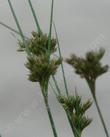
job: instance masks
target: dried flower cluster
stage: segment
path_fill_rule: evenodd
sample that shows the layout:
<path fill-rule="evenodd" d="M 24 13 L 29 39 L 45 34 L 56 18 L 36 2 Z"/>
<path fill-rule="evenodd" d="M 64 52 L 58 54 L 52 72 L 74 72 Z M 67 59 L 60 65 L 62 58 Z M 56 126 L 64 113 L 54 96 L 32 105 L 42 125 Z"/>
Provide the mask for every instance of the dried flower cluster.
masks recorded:
<path fill-rule="evenodd" d="M 84 129 L 90 124 L 92 120 L 89 118 L 85 116 L 85 112 L 91 107 L 92 103 L 89 99 L 87 102 L 83 103 L 82 102 L 82 98 L 80 96 L 76 95 L 77 96 L 67 96 L 69 97 L 62 96 L 58 96 L 58 99 L 59 101 L 62 105 L 65 111 L 69 114 L 71 121 L 73 125 L 74 128 L 75 126 L 76 131 L 81 134 Z"/>
<path fill-rule="evenodd" d="M 38 56 L 43 54 L 47 54 L 48 50 L 48 38 L 47 34 L 45 34 L 39 35 L 38 33 L 34 32 L 32 32 L 32 36 L 29 40 L 28 38 L 24 44 L 23 42 L 19 42 L 19 47 L 18 51 L 25 51 L 25 44 L 27 45 L 29 50 L 31 54 L 36 55 Z M 55 39 L 51 39 L 51 45 L 50 50 L 51 54 L 55 52 L 56 50 L 56 40 Z"/>
<path fill-rule="evenodd" d="M 30 70 L 29 79 L 30 81 L 35 82 L 39 82 L 43 87 L 42 83 L 43 84 L 46 80 L 48 83 L 50 76 L 55 74 L 58 67 L 61 63 L 62 59 L 60 58 L 56 59 L 52 59 L 52 57 L 49 61 L 48 54 L 48 37 L 45 33 L 45 35 L 39 35 L 35 32 L 32 32 L 32 38 L 28 39 L 27 39 L 26 43 L 19 42 L 20 47 L 18 51 L 25 51 L 25 45 L 24 45 L 25 43 L 28 48 L 31 56 L 28 57 L 28 60 L 25 66 Z M 56 51 L 56 41 L 55 39 L 51 39 L 50 56 Z"/>

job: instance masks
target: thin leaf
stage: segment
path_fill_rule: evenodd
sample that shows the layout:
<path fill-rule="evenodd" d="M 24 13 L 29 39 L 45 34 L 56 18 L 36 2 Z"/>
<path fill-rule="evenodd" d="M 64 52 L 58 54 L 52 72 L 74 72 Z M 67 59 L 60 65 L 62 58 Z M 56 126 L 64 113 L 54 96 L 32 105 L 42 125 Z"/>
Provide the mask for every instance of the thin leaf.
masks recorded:
<path fill-rule="evenodd" d="M 18 34 L 20 34 L 20 33 L 11 27 L 7 25 L 2 22 L 0 22 L 0 26 L 1 25 L 10 30 Z"/>
<path fill-rule="evenodd" d="M 6 24 L 0 21 L 0 25 L 1 25 L 15 33 L 19 35 L 20 35 L 20 32 L 19 32 L 13 28 Z M 27 38 L 29 37 L 25 36 L 24 35 L 25 39 L 29 39 Z"/>
<path fill-rule="evenodd" d="M 18 20 L 12 5 L 10 0 L 8 0 L 9 5 L 14 19 L 18 29 L 23 42 L 24 42 L 27 54 L 30 55 L 29 49 L 28 48 L 25 43 L 25 38 L 23 32 L 21 28 Z"/>

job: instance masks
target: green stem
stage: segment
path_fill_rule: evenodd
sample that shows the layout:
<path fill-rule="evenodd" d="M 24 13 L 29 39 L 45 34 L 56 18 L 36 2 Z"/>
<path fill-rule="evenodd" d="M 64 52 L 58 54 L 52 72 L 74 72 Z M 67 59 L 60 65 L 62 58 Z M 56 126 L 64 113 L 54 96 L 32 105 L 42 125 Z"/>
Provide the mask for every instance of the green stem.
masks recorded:
<path fill-rule="evenodd" d="M 51 125 L 53 131 L 54 137 L 58 137 L 57 134 L 55 126 L 52 115 L 49 105 L 47 101 L 45 101 L 45 105 L 47 110 L 50 121 Z"/>
<path fill-rule="evenodd" d="M 56 96 L 58 95 L 56 92 L 56 91 L 50 81 L 49 80 L 49 84 L 51 88 Z"/>
<path fill-rule="evenodd" d="M 59 95 L 61 95 L 61 92 L 59 87 L 57 83 L 57 81 L 55 77 L 56 76 L 52 76 L 52 78 L 54 82 L 54 83 Z"/>
<path fill-rule="evenodd" d="M 4 27 L 13 32 L 19 35 L 20 35 L 20 32 L 19 32 L 13 28 L 6 24 L 0 21 L 0 25 L 4 26 Z M 24 35 L 25 39 L 29 39 L 27 38 L 29 37 L 25 36 Z"/>
<path fill-rule="evenodd" d="M 41 86 L 42 93 L 43 95 L 44 101 L 46 108 L 49 118 L 52 129 L 54 137 L 58 137 L 56 129 L 52 115 L 48 101 L 48 84 L 47 81 L 44 87 Z"/>
<path fill-rule="evenodd" d="M 93 97 L 97 110 L 102 124 L 106 135 L 106 137 L 109 137 L 109 135 L 105 122 L 102 114 L 99 106 L 98 103 L 96 96 L 95 86 L 96 87 L 95 85 L 96 81 L 95 80 L 92 82 L 91 83 L 88 79 L 87 82 L 91 91 L 91 93 Z"/>
<path fill-rule="evenodd" d="M 48 50 L 47 54 L 50 61 L 50 53 L 51 45 L 51 41 L 52 29 L 53 15 L 53 10 L 54 4 L 54 0 L 52 0 L 51 7 L 50 21 L 49 31 L 48 40 Z"/>
<path fill-rule="evenodd" d="M 28 0 L 29 5 L 31 9 L 32 13 L 33 16 L 38 30 L 39 35 L 42 35 L 42 31 L 41 31 L 39 23 L 34 9 L 32 4 L 31 0 Z"/>
<path fill-rule="evenodd" d="M 75 137 L 81 137 L 81 134 L 77 133 L 79 134 L 75 133 Z"/>
<path fill-rule="evenodd" d="M 63 77 L 65 87 L 67 96 L 68 96 L 68 89 L 66 80 L 65 73 L 63 65 L 63 63 L 61 63 L 61 66 Z M 54 28 L 55 32 L 58 45 L 58 49 L 60 58 L 62 58 L 61 52 L 60 45 L 57 32 L 56 27 L 54 22 L 53 25 L 54 23 Z"/>
<path fill-rule="evenodd" d="M 13 32 L 17 33 L 18 34 L 20 33 L 11 27 L 7 25 L 2 22 L 0 22 L 0 26 L 1 25 L 10 30 Z"/>
<path fill-rule="evenodd" d="M 109 137 L 109 135 L 105 122 L 102 114 L 97 100 L 96 97 L 94 97 L 94 101 L 99 114 L 100 118 L 101 121 L 106 135 L 106 137 Z"/>
<path fill-rule="evenodd" d="M 21 28 L 17 18 L 12 5 L 10 0 L 8 0 L 9 5 L 13 16 L 17 26 L 20 33 L 21 37 L 23 40 L 24 42 L 25 39 Z"/>
<path fill-rule="evenodd" d="M 21 38 L 24 43 L 26 50 L 26 51 L 29 57 L 30 55 L 29 49 L 26 45 L 25 42 L 25 38 L 23 32 L 21 28 L 18 20 L 14 10 L 12 4 L 10 0 L 8 0 L 9 6 L 11 10 L 12 14 L 16 24 L 19 31 L 19 33 L 21 37 Z M 15 32 L 15 31 L 14 30 L 14 32 Z"/>
<path fill-rule="evenodd" d="M 77 137 L 75 135 L 75 131 L 70 117 L 69 113 L 65 111 L 68 119 L 68 121 L 72 130 L 74 136 Z"/>
<path fill-rule="evenodd" d="M 74 123 L 72 122 L 71 115 L 69 112 L 66 112 L 67 117 L 71 127 L 72 131 L 74 135 L 74 137 L 81 137 L 81 133 L 77 131 L 78 130 L 74 127 Z"/>

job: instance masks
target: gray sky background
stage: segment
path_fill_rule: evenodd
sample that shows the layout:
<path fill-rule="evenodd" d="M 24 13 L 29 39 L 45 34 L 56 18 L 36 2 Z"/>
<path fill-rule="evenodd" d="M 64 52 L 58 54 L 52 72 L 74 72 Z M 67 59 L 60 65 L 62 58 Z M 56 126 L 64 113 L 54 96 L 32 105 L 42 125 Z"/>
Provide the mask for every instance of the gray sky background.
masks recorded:
<path fill-rule="evenodd" d="M 0 91 L 0 132 L 3 137 L 53 137 L 47 114 L 44 106 L 42 97 L 40 93 L 39 85 L 28 81 L 27 76 L 28 72 L 24 65 L 26 59 L 23 54 L 16 51 L 18 46 L 17 41 L 18 35 L 13 36 L 10 31 L 1 26 L 0 27 Z M 79 55 L 83 55 L 87 51 L 90 49 L 97 49 L 102 46 L 106 49 L 106 53 L 103 62 L 110 65 L 110 25 L 110 1 L 108 0 L 62 0 L 64 1 L 55 0 L 54 17 L 59 35 L 60 42 L 63 56 L 68 57 L 70 53 L 74 52 Z M 102 112 L 110 133 L 110 90 L 109 92 L 110 86 L 109 82 L 110 78 L 110 71 L 101 77 L 97 81 L 97 95 Z M 54 95 L 50 89 L 49 99 L 51 106 L 53 115 L 55 119 L 59 137 L 72 137 L 72 133 L 63 110 L 56 100 Z M 26 35 L 30 36 L 31 32 L 36 29 L 30 10 L 27 0 L 12 0 L 13 5 L 15 9 L 23 29 Z M 91 98 L 91 93 L 90 95 L 89 89 L 85 81 L 84 81 L 74 74 L 70 66 L 65 64 L 66 77 L 67 77 L 69 89 L 71 93 L 74 92 L 75 85 L 77 86 L 79 93 L 84 99 Z M 49 14 L 50 8 L 50 4 L 51 0 L 31 0 L 34 4 L 35 9 L 44 32 L 48 32 Z M 93 122 L 83 133 L 83 137 L 105 137 L 105 135 L 96 110 L 94 104 L 88 112 L 89 117 L 93 117 Z M 11 13 L 9 7 L 7 0 L 0 0 L 0 20 L 16 29 L 16 26 Z M 61 74 L 60 72 L 57 78 L 62 89 L 64 89 Z"/>

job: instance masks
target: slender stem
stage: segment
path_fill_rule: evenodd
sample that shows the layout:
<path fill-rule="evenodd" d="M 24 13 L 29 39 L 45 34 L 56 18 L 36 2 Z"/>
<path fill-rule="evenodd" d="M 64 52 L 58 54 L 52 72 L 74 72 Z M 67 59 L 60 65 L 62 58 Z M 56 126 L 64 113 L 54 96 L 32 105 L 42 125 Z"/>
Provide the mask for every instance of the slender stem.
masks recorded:
<path fill-rule="evenodd" d="M 2 22 L 0 22 L 0 26 L 1 25 L 10 30 L 18 34 L 20 33 L 11 27 L 7 25 Z"/>
<path fill-rule="evenodd" d="M 70 125 L 74 136 L 75 136 L 75 131 L 73 127 L 72 121 L 71 121 L 69 113 L 65 111 L 68 119 L 68 121 Z"/>
<path fill-rule="evenodd" d="M 9 5 L 13 16 L 17 26 L 21 36 L 24 42 L 25 39 L 21 28 L 17 18 L 12 5 L 10 0 L 8 0 Z"/>
<path fill-rule="evenodd" d="M 35 22 L 38 30 L 39 35 L 43 34 L 42 33 L 38 20 L 34 9 L 31 1 L 32 0 L 28 0 L 29 5 L 31 9 Z"/>
<path fill-rule="evenodd" d="M 54 4 L 54 0 L 52 0 L 51 7 L 50 21 L 49 31 L 48 40 L 48 52 L 47 52 L 49 60 L 50 60 L 50 55 L 51 43 L 51 39 L 52 29 L 53 15 L 53 10 Z"/>
<path fill-rule="evenodd" d="M 91 83 L 88 79 L 87 82 L 91 91 L 91 93 L 93 97 L 97 110 L 102 124 L 106 135 L 106 137 L 109 137 L 109 135 L 105 122 L 102 114 L 99 106 L 98 103 L 96 96 L 96 92 L 95 89 L 96 91 L 95 86 L 96 88 L 95 83 L 96 83 L 95 80 L 92 82 Z"/>
<path fill-rule="evenodd" d="M 52 115 L 48 102 L 45 102 L 46 107 L 50 121 L 52 128 L 54 136 L 54 137 L 58 137 L 57 134 L 55 126 Z"/>
<path fill-rule="evenodd" d="M 97 97 L 94 97 L 94 101 L 99 114 L 100 118 L 101 121 L 106 135 L 106 137 L 109 137 L 109 135 L 105 122 L 103 118 L 103 116 L 100 109 L 98 102 L 96 98 Z"/>
<path fill-rule="evenodd" d="M 52 129 L 54 136 L 54 137 L 58 137 L 56 129 L 52 115 L 48 101 L 48 86 L 47 81 L 44 87 L 41 86 L 42 93 L 43 95 L 44 101 L 46 108 L 49 118 Z M 45 93 L 46 93 L 46 94 L 45 95 Z"/>
<path fill-rule="evenodd" d="M 73 133 L 74 137 L 81 137 L 81 132 L 80 134 L 74 126 L 74 123 L 72 122 L 71 115 L 70 113 L 66 111 L 66 114 L 70 125 Z"/>
<path fill-rule="evenodd" d="M 56 76 L 52 76 L 52 78 L 54 82 L 54 83 L 59 95 L 61 95 L 61 92 L 59 87 L 57 83 L 57 81 L 55 77 Z"/>
<path fill-rule="evenodd" d="M 20 35 L 20 32 L 19 32 L 10 26 L 0 21 L 0 25 L 4 26 L 4 27 L 13 32 L 19 35 Z M 25 39 L 29 39 L 27 38 L 29 37 L 25 36 L 24 35 Z"/>
<path fill-rule="evenodd" d="M 65 87 L 67 96 L 68 96 L 68 90 L 67 83 L 65 75 L 64 66 L 63 68 L 63 63 L 61 63 L 61 66 L 63 77 Z M 54 22 L 53 25 L 54 23 L 54 28 L 55 32 L 58 45 L 58 49 L 60 58 L 62 58 L 61 52 L 60 45 L 58 37 L 57 30 Z"/>
<path fill-rule="evenodd" d="M 57 91 L 55 89 L 49 80 L 49 84 L 51 88 L 56 96 L 59 95 L 55 92 Z"/>

